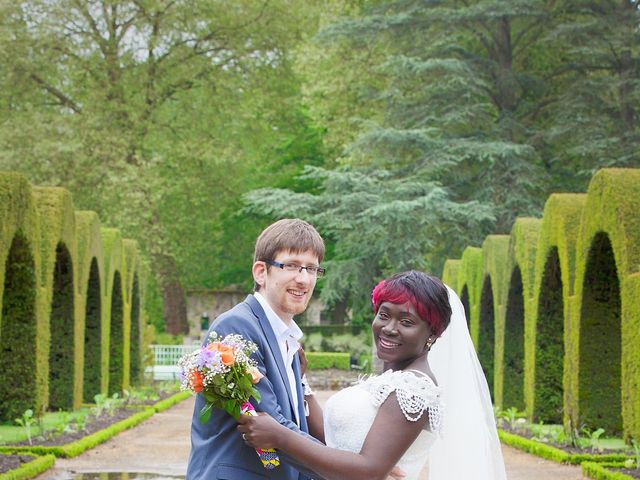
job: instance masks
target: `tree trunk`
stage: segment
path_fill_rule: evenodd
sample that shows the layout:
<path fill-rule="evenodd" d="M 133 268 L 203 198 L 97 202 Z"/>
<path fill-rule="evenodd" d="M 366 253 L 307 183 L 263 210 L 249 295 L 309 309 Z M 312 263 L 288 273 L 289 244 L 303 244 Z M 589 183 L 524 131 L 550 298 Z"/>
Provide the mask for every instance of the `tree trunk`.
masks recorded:
<path fill-rule="evenodd" d="M 187 312 L 185 296 L 180 280 L 175 259 L 171 256 L 159 254 L 154 257 L 158 268 L 158 282 L 162 292 L 163 300 L 164 320 L 167 332 L 173 335 L 186 334 L 190 331 L 187 319 Z"/>

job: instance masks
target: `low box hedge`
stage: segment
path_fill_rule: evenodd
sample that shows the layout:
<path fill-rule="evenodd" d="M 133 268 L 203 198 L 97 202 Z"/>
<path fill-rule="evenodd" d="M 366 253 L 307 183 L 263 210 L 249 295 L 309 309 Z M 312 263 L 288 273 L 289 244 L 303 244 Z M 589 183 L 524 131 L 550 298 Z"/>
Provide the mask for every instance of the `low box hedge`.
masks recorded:
<path fill-rule="evenodd" d="M 607 468 L 624 468 L 624 462 L 609 462 L 605 463 L 587 462 L 582 462 L 581 469 L 584 476 L 598 480 L 634 480 L 633 476 L 622 473 L 609 470 Z"/>
<path fill-rule="evenodd" d="M 152 408 L 158 413 L 168 409 L 169 408 L 178 403 L 185 400 L 191 396 L 191 392 L 187 391 L 184 391 L 177 393 L 172 396 L 158 402 L 154 404 Z"/>
<path fill-rule="evenodd" d="M 190 392 L 180 392 L 160 401 L 123 420 L 74 442 L 60 446 L 0 446 L 0 453 L 18 453 L 22 454 L 51 455 L 60 458 L 69 458 L 74 457 L 95 446 L 104 442 L 122 431 L 133 427 L 152 416 L 157 412 L 161 412 L 182 401 L 190 397 Z"/>
<path fill-rule="evenodd" d="M 498 434 L 501 441 L 508 445 L 531 454 L 560 463 L 579 465 L 585 462 L 601 463 L 606 462 L 623 462 L 630 457 L 623 454 L 602 454 L 586 453 L 574 454 L 568 453 L 563 450 L 545 443 L 530 439 L 498 429 Z"/>
<path fill-rule="evenodd" d="M 55 456 L 51 455 L 39 456 L 29 454 L 19 453 L 25 455 L 34 456 L 33 460 L 28 462 L 13 470 L 4 473 L 0 473 L 0 480 L 24 480 L 32 478 L 49 469 L 55 464 Z"/>
<path fill-rule="evenodd" d="M 19 453 L 30 453 L 40 455 L 52 454 L 59 458 L 72 458 L 97 445 L 104 442 L 122 431 L 133 427 L 152 416 L 155 412 L 154 408 L 150 407 L 123 420 L 74 442 L 60 446 L 26 446 L 14 447 L 8 446 L 0 447 L 0 452 Z"/>

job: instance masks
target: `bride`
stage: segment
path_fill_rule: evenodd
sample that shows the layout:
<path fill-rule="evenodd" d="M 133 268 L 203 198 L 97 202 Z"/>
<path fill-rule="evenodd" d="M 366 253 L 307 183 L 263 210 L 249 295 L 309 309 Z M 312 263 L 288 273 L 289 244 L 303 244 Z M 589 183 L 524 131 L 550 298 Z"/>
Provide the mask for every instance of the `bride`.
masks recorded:
<path fill-rule="evenodd" d="M 487 384 L 468 332 L 463 307 L 457 295 L 436 278 L 414 270 L 395 275 L 379 283 L 372 292 L 372 301 L 375 314 L 372 329 L 378 357 L 384 362 L 384 372 L 338 392 L 327 401 L 324 414 L 324 429 L 315 436 L 325 440 L 326 446 L 312 441 L 284 427 L 267 415 L 242 418 L 238 427 L 247 443 L 255 447 L 274 447 L 288 454 L 327 480 L 340 479 L 359 480 L 384 479 L 401 469 L 409 480 L 417 478 L 425 463 L 429 461 L 429 480 L 473 479 L 478 480 L 502 480 L 506 477 Z M 309 422 L 318 425 L 318 408 L 311 412 L 317 417 Z"/>

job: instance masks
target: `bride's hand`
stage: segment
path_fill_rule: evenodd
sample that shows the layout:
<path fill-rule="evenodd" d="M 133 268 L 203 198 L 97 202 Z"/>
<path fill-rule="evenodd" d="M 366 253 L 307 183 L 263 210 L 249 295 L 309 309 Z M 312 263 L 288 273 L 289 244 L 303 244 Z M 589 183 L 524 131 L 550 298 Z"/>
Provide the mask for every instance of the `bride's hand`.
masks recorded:
<path fill-rule="evenodd" d="M 298 350 L 298 352 L 300 363 L 300 373 L 301 377 L 305 375 L 308 364 L 308 360 L 307 359 L 303 348 L 301 344 Z"/>
<path fill-rule="evenodd" d="M 396 466 L 391 470 L 391 471 L 387 480 L 400 480 L 404 478 L 406 478 L 406 474 L 400 467 Z"/>
<path fill-rule="evenodd" d="M 278 448 L 279 444 L 281 429 L 285 428 L 269 415 L 263 412 L 259 412 L 257 416 L 241 415 L 237 429 L 242 435 L 243 440 L 249 445 L 255 448 L 260 448 L 264 449 L 271 448 Z"/>

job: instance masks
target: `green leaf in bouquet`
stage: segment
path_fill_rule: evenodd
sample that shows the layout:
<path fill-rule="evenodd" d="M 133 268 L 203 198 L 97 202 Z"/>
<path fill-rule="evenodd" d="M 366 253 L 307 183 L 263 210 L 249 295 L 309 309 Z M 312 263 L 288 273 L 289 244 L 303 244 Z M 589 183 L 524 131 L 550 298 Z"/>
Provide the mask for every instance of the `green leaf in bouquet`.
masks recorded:
<path fill-rule="evenodd" d="M 240 408 L 237 402 L 233 400 L 227 400 L 223 405 L 224 410 L 231 415 L 234 419 L 239 420 L 240 416 Z"/>
<path fill-rule="evenodd" d="M 209 420 L 211 416 L 213 404 L 211 403 L 207 403 L 206 406 L 201 409 L 199 415 L 199 419 L 202 424 L 206 424 Z"/>
<path fill-rule="evenodd" d="M 247 373 L 241 377 L 239 381 L 239 383 L 240 387 L 244 390 L 248 390 L 252 387 L 251 374 Z"/>
<path fill-rule="evenodd" d="M 261 395 L 258 389 L 254 387 L 252 387 L 252 389 L 251 396 L 258 402 L 262 401 L 261 400 Z"/>

